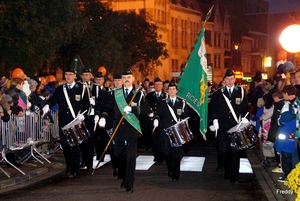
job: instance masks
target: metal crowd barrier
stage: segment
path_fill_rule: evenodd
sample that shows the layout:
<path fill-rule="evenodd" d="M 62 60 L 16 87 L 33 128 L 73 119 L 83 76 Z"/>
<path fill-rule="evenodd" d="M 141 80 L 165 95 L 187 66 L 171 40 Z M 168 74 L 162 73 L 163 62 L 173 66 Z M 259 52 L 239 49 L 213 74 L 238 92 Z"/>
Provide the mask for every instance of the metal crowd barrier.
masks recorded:
<path fill-rule="evenodd" d="M 43 160 L 48 161 L 46 162 L 51 163 L 47 158 L 42 155 L 40 150 L 36 147 L 44 145 L 45 144 L 54 143 L 56 138 L 58 143 L 59 130 L 58 121 L 58 111 L 54 112 L 52 111 L 50 112 L 53 118 L 54 123 L 47 125 L 45 125 L 42 114 L 38 114 L 27 110 L 22 117 L 18 117 L 11 115 L 10 121 L 6 122 L 1 121 L 0 126 L 2 149 L 2 157 L 0 163 L 4 161 L 20 172 L 21 174 L 26 175 L 23 171 L 10 162 L 6 157 L 6 153 L 15 153 L 21 150 L 27 149 L 30 150 L 25 156 L 18 161 L 18 162 L 22 164 L 32 158 L 36 160 L 42 164 L 44 164 Z M 0 167 L 0 169 L 6 176 L 10 177 L 8 173 Z M 57 145 L 54 149 L 56 151 L 61 147 Z"/>

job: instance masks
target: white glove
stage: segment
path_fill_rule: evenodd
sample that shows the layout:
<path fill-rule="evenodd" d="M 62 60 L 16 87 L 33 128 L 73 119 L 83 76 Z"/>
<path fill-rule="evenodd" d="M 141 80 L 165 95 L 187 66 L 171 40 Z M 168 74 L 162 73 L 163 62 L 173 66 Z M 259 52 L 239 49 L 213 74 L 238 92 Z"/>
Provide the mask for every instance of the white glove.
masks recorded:
<path fill-rule="evenodd" d="M 95 106 L 93 105 L 95 105 L 95 100 L 92 98 L 89 99 L 91 105 Z"/>
<path fill-rule="evenodd" d="M 48 113 L 50 109 L 48 104 L 47 104 L 41 109 L 43 110 L 43 114 L 44 114 Z"/>
<path fill-rule="evenodd" d="M 102 117 L 99 122 L 100 123 L 98 123 L 101 128 L 105 127 L 106 122 L 105 118 Z"/>
<path fill-rule="evenodd" d="M 242 118 L 242 121 L 241 122 L 245 124 L 249 123 L 249 120 L 246 118 Z"/>
<path fill-rule="evenodd" d="M 153 121 L 153 125 L 155 128 L 158 127 L 159 123 L 158 119 L 156 119 Z"/>
<path fill-rule="evenodd" d="M 94 119 L 94 123 L 97 124 L 99 120 L 99 115 L 95 115 Z"/>
<path fill-rule="evenodd" d="M 31 102 L 28 102 L 27 105 L 27 109 L 30 109 L 32 105 Z"/>
<path fill-rule="evenodd" d="M 129 113 L 133 110 L 132 109 L 130 106 L 126 106 L 124 109 L 124 112 Z"/>
<path fill-rule="evenodd" d="M 209 126 L 209 129 L 214 132 L 215 130 L 215 129 L 214 125 L 210 125 L 212 126 Z"/>
<path fill-rule="evenodd" d="M 83 114 L 80 114 L 76 117 L 80 120 L 83 121 L 85 118 Z"/>
<path fill-rule="evenodd" d="M 147 115 L 151 118 L 154 117 L 154 113 L 152 113 L 154 112 L 150 113 Z"/>
<path fill-rule="evenodd" d="M 213 121 L 213 125 L 216 131 L 217 130 L 219 129 L 219 126 L 218 119 L 214 119 Z"/>

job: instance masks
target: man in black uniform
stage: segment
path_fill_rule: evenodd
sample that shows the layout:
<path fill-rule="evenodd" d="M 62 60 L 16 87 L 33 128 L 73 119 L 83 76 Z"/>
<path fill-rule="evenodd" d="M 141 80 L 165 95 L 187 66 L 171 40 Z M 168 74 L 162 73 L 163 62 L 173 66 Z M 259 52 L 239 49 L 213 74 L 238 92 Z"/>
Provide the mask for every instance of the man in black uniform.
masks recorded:
<path fill-rule="evenodd" d="M 227 132 L 230 129 L 235 126 L 239 123 L 241 118 L 243 123 L 247 123 L 249 121 L 244 117 L 249 111 L 248 100 L 243 88 L 234 85 L 236 78 L 235 80 L 234 70 L 228 69 L 225 74 L 224 80 L 225 86 L 218 90 L 214 92 L 210 104 L 210 111 L 212 115 L 212 120 L 214 129 L 217 130 L 217 141 L 218 147 L 220 151 L 221 160 L 223 160 L 224 168 L 224 179 L 230 179 L 230 182 L 233 183 L 238 184 L 239 170 L 240 161 L 239 150 L 234 149 L 231 145 L 231 140 Z M 229 101 L 227 105 L 226 99 Z M 230 105 L 232 106 L 232 110 L 230 109 Z"/>
<path fill-rule="evenodd" d="M 116 132 L 114 139 L 115 144 L 114 149 L 115 156 L 119 158 L 120 162 L 119 173 L 123 179 L 121 184 L 121 188 L 126 188 L 126 192 L 133 193 L 134 176 L 135 172 L 137 152 L 137 142 L 139 134 L 141 131 L 140 125 L 137 117 L 141 114 L 149 114 L 151 111 L 149 106 L 142 92 L 135 88 L 133 84 L 134 80 L 134 77 L 131 70 L 129 69 L 122 72 L 123 87 L 114 90 L 113 94 L 114 100 L 114 115 L 113 128 Z M 124 115 L 124 119 L 120 122 L 122 115 Z M 131 105 L 128 105 L 133 98 Z M 120 121 L 119 128 L 117 126 Z"/>
<path fill-rule="evenodd" d="M 179 180 L 180 176 L 180 162 L 182 157 L 181 152 L 182 147 L 171 147 L 170 141 L 168 137 L 163 130 L 172 126 L 176 124 L 180 121 L 188 117 L 188 109 L 185 101 L 177 97 L 178 88 L 175 82 L 170 82 L 168 86 L 168 98 L 162 101 L 158 107 L 157 111 L 153 125 L 156 129 L 160 123 L 160 126 L 158 132 L 160 132 L 160 136 L 163 142 L 162 146 L 164 157 L 166 161 L 168 170 L 168 176 L 172 176 L 172 180 Z"/>
<path fill-rule="evenodd" d="M 81 147 L 80 145 L 81 153 L 81 162 L 80 167 L 81 169 L 85 169 L 85 167 L 88 171 L 92 170 L 93 165 L 94 147 L 94 117 L 95 113 L 94 109 L 95 105 L 95 96 L 93 96 L 92 91 L 95 85 L 92 81 L 93 76 L 90 68 L 84 68 L 82 72 L 81 79 L 82 77 L 82 84 L 87 88 L 87 92 L 89 97 L 90 105 L 89 110 L 87 114 L 87 118 L 85 118 L 84 123 L 90 134 L 90 136 L 86 141 L 82 142 Z"/>
<path fill-rule="evenodd" d="M 48 101 L 48 104 L 43 107 L 44 114 L 49 111 L 49 107 L 57 104 L 59 105 L 59 124 L 60 128 L 62 128 L 66 125 L 73 121 L 76 117 L 82 121 L 85 119 L 84 115 L 80 114 L 89 109 L 90 104 L 88 94 L 86 88 L 80 83 L 75 83 L 76 74 L 73 69 L 68 69 L 64 72 L 66 83 L 63 85 L 58 86 L 54 93 Z M 71 147 L 68 143 L 67 139 L 65 135 L 61 129 L 59 131 L 60 139 L 60 144 L 61 144 L 66 162 L 66 175 L 70 178 L 75 178 L 78 173 L 80 173 L 80 146 L 76 145 Z M 67 102 L 67 98 L 70 102 L 70 108 Z"/>
<path fill-rule="evenodd" d="M 148 127 L 148 132 L 150 133 L 150 137 L 149 141 L 151 142 L 152 139 L 154 159 L 157 163 L 162 163 L 163 161 L 163 156 L 161 148 L 161 140 L 162 136 L 159 135 L 162 133 L 159 133 L 157 128 L 152 135 L 153 125 L 153 116 L 157 115 L 157 110 L 159 106 L 162 102 L 162 100 L 167 98 L 166 93 L 162 91 L 163 87 L 163 82 L 159 79 L 161 78 L 156 78 L 154 81 L 154 85 L 155 91 L 148 93 L 146 97 L 152 111 L 151 115 L 146 119 L 148 119 L 147 123 Z M 142 135 L 145 135 L 144 131 Z"/>
<path fill-rule="evenodd" d="M 94 119 L 95 125 L 95 148 L 97 156 L 96 157 L 97 160 L 101 160 L 103 163 L 104 157 L 100 158 L 107 144 L 109 137 L 106 130 L 108 130 L 111 128 L 108 123 L 107 125 L 106 123 L 106 119 L 112 111 L 113 102 L 112 98 L 111 91 L 108 87 L 103 87 L 104 81 L 104 77 L 101 72 L 97 72 L 95 75 L 95 82 L 94 86 L 92 90 L 92 96 L 95 97 L 96 102 L 95 111 L 95 115 Z M 98 127 L 97 125 L 98 122 Z"/>

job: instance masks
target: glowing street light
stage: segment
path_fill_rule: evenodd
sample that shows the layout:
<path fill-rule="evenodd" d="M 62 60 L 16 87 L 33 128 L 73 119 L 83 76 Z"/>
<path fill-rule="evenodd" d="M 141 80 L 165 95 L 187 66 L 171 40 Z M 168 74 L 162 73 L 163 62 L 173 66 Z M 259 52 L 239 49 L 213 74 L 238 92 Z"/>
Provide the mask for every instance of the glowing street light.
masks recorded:
<path fill-rule="evenodd" d="M 296 53 L 300 52 L 300 25 L 298 24 L 294 24 L 285 28 L 282 32 L 279 39 L 282 47 L 284 49 L 288 52 L 292 53 Z"/>

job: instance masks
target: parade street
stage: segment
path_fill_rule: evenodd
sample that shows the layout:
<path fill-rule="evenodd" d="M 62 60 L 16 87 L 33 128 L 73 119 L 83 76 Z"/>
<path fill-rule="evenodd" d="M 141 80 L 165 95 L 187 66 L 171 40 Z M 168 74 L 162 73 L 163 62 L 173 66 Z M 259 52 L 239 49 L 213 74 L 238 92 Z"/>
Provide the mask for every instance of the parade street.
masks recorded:
<path fill-rule="evenodd" d="M 110 161 L 103 165 L 92 176 L 90 172 L 83 170 L 81 175 L 74 179 L 69 179 L 64 177 L 64 164 L 58 169 L 50 171 L 46 174 L 34 179 L 36 181 L 26 181 L 21 184 L 15 186 L 13 190 L 7 190 L 0 194 L 1 200 L 12 200 L 16 201 L 21 200 L 68 200 L 72 201 L 81 200 L 134 200 L 199 200 L 203 201 L 207 200 L 211 201 L 216 200 L 240 201 L 265 200 L 286 200 L 281 193 L 285 193 L 283 187 L 275 188 L 273 194 L 270 198 L 270 193 L 266 193 L 267 190 L 262 188 L 259 180 L 263 180 L 256 171 L 249 173 L 240 173 L 239 184 L 230 184 L 229 180 L 224 180 L 223 176 L 223 172 L 214 172 L 217 166 L 216 153 L 213 140 L 204 141 L 202 140 L 195 143 L 191 148 L 189 153 L 184 154 L 181 165 L 181 173 L 179 181 L 173 181 L 167 175 L 167 169 L 165 163 L 161 164 L 154 164 L 146 158 L 152 158 L 151 153 L 142 146 L 139 147 L 138 152 L 136 178 L 134 186 L 134 192 L 131 194 L 127 194 L 124 188 L 120 188 L 121 181 L 114 177 Z M 49 158 L 54 163 L 64 163 L 61 150 Z M 255 169 L 263 170 L 259 163 L 259 160 L 252 156 L 249 160 L 251 164 L 250 170 Z M 247 161 L 246 156 L 253 154 L 255 150 L 249 150 L 242 153 L 241 157 Z M 31 165 L 25 163 L 23 167 L 24 171 Z M 149 170 L 143 170 L 143 165 L 149 166 Z M 196 163 L 193 169 L 189 169 L 188 165 L 192 165 Z M 271 178 L 270 181 L 263 181 L 263 183 L 272 183 Z M 189 159 L 197 157 L 195 162 Z M 106 162 L 109 155 L 106 155 Z M 1 178 L 5 178 L 2 173 Z"/>

